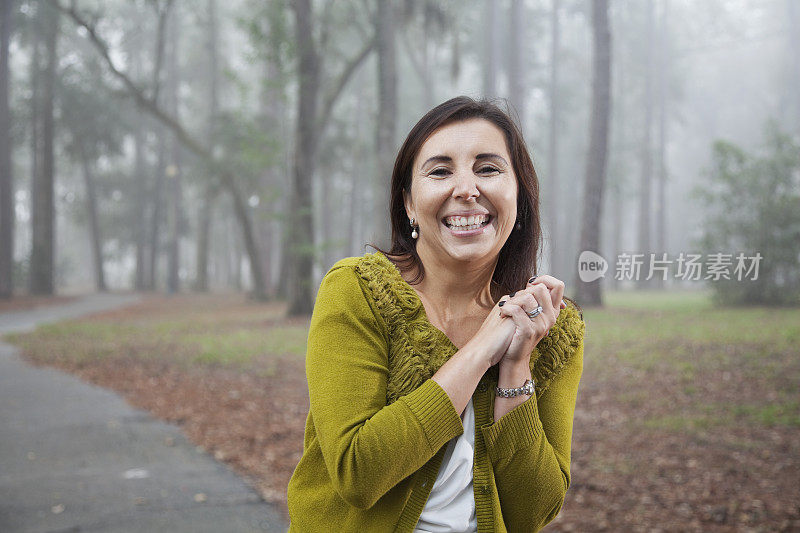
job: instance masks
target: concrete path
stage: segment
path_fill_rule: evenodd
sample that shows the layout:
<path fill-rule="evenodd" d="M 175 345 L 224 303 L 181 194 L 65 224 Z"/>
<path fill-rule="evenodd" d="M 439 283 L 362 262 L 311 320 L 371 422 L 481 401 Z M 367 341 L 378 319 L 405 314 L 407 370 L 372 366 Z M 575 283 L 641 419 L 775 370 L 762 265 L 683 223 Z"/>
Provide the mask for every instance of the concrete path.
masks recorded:
<path fill-rule="evenodd" d="M 16 348 L 0 341 L 0 532 L 128 532 L 286 532 L 287 526 L 278 512 L 235 474 L 190 443 L 177 427 L 158 421 L 145 412 L 133 408 L 113 392 L 86 383 L 73 376 L 48 368 L 35 368 L 20 359 Z M 89 296 L 62 306 L 0 314 L 0 334 L 33 329 L 36 325 L 133 303 L 137 296 L 105 294 Z"/>

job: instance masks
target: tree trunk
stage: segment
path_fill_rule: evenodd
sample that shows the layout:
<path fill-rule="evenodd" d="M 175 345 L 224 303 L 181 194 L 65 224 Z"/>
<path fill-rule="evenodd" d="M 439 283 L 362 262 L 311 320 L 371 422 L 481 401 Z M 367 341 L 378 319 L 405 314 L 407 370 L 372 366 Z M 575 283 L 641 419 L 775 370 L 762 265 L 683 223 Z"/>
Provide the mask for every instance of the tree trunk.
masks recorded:
<path fill-rule="evenodd" d="M 657 194 L 655 208 L 656 238 L 656 250 L 660 253 L 668 251 L 666 218 L 667 206 L 666 183 L 668 179 L 668 169 L 666 151 L 668 136 L 667 92 L 670 69 L 669 60 L 669 51 L 668 2 L 661 1 L 662 10 L 659 17 L 658 48 L 658 151 Z M 663 287 L 664 281 L 660 275 L 653 278 L 657 287 Z"/>
<path fill-rule="evenodd" d="M 87 214 L 89 222 L 91 244 L 96 286 L 98 292 L 105 292 L 107 289 L 104 272 L 102 249 L 102 240 L 98 216 L 97 201 L 95 185 L 90 161 L 80 135 L 76 133 L 75 137 L 83 170 L 87 205 Z"/>
<path fill-rule="evenodd" d="M 151 194 L 151 198 L 150 202 L 152 206 L 150 223 L 149 262 L 147 287 L 151 290 L 157 290 L 158 286 L 158 269 L 159 257 L 161 252 L 160 239 L 160 231 L 162 220 L 162 200 L 164 185 L 164 177 L 166 169 L 167 150 L 166 145 L 168 135 L 162 124 L 156 127 L 158 142 L 157 163 L 156 163 L 154 184 Z"/>
<path fill-rule="evenodd" d="M 54 216 L 55 212 L 54 199 L 54 114 L 55 82 L 57 63 L 57 43 L 59 12 L 48 2 L 43 2 L 38 5 L 42 9 L 46 62 L 43 80 L 43 92 L 41 102 L 42 135 L 41 172 L 34 175 L 33 185 L 32 232 L 32 242 L 30 264 L 30 294 L 50 295 L 54 294 L 54 271 L 55 239 Z"/>
<path fill-rule="evenodd" d="M 549 257 L 551 271 L 556 275 L 567 272 L 565 259 L 566 243 L 560 232 L 561 226 L 559 222 L 560 214 L 559 144 L 560 101 L 558 97 L 559 91 L 559 68 L 560 30 L 559 14 L 560 10 L 560 0 L 553 0 L 551 15 L 551 30 L 552 34 L 550 56 L 550 73 L 549 88 L 550 110 L 548 153 L 547 194 L 543 207 L 546 220 L 549 226 Z"/>
<path fill-rule="evenodd" d="M 5 0 L 0 5 L 0 124 L 4 124 L 0 129 L 0 298 L 6 299 L 13 297 L 14 243 L 15 207 L 11 157 L 12 148 L 9 127 L 5 126 L 11 124 L 11 117 L 9 103 L 9 46 L 13 20 L 11 10 L 13 1 Z"/>
<path fill-rule="evenodd" d="M 31 208 L 33 207 L 35 187 L 40 180 L 42 150 L 41 149 L 41 116 L 42 112 L 41 81 L 42 76 L 41 57 L 42 40 L 41 17 L 37 16 L 32 21 L 35 31 L 31 38 L 31 45 L 30 80 L 31 90 L 30 137 L 30 160 L 31 176 L 30 182 L 31 194 Z M 31 268 L 28 264 L 28 289 L 30 284 Z"/>
<path fill-rule="evenodd" d="M 209 288 L 209 239 L 211 228 L 211 220 L 213 216 L 213 205 L 216 198 L 216 189 L 208 184 L 203 189 L 203 193 L 197 219 L 198 229 L 196 256 L 197 269 L 195 282 L 193 288 L 195 292 L 208 292 Z"/>
<path fill-rule="evenodd" d="M 797 52 L 800 50 L 800 7 L 795 0 L 786 0 L 788 11 L 790 47 L 788 53 L 790 60 L 790 98 L 793 98 L 794 112 L 789 119 L 793 124 L 789 124 L 788 131 L 793 129 L 796 135 L 800 136 L 800 53 Z"/>
<path fill-rule="evenodd" d="M 167 176 L 169 180 L 169 188 L 168 195 L 170 202 L 168 217 L 168 256 L 167 285 L 166 290 L 168 294 L 174 294 L 180 292 L 180 239 L 182 215 L 182 190 L 181 183 L 182 167 L 182 144 L 173 132 L 171 136 L 170 162 L 167 168 Z M 168 59 L 168 108 L 171 115 L 176 121 L 180 121 L 179 98 L 180 69 L 179 64 L 180 37 L 179 14 L 176 6 L 170 13 L 169 20 L 170 49 Z"/>
<path fill-rule="evenodd" d="M 397 77 L 395 36 L 392 7 L 395 3 L 380 1 L 378 7 L 376 34 L 377 38 L 378 91 L 377 144 L 378 166 L 376 194 L 377 201 L 373 207 L 373 228 L 377 229 L 373 237 L 382 245 L 388 245 L 391 239 L 391 221 L 387 215 L 390 199 L 390 189 L 395 150 L 395 127 L 397 120 Z"/>
<path fill-rule="evenodd" d="M 500 72 L 499 66 L 500 56 L 500 34 L 498 9 L 498 0 L 485 0 L 485 25 L 489 30 L 484 41 L 483 89 L 483 95 L 488 98 L 497 97 L 497 79 Z"/>
<path fill-rule="evenodd" d="M 361 250 L 362 240 L 361 224 L 362 216 L 358 206 L 363 205 L 362 194 L 363 175 L 359 172 L 357 167 L 360 162 L 366 159 L 360 144 L 357 144 L 352 157 L 348 164 L 349 168 L 350 187 L 348 196 L 349 202 L 347 213 L 348 219 L 348 245 L 346 255 L 355 256 L 364 254 Z M 356 96 L 350 99 L 352 104 L 351 115 L 355 117 L 364 116 L 365 110 L 361 110 L 364 100 Z M 362 138 L 362 121 L 356 120 L 353 126 L 353 134 L 356 139 Z"/>
<path fill-rule="evenodd" d="M 208 0 L 207 8 L 208 14 L 208 39 L 206 43 L 208 60 L 208 112 L 207 121 L 208 145 L 213 152 L 216 142 L 216 121 L 218 113 L 218 87 L 219 83 L 218 68 L 218 48 L 216 0 Z M 194 291 L 205 292 L 209 291 L 208 276 L 208 261 L 210 224 L 213 208 L 213 203 L 216 197 L 216 188 L 207 183 L 203 188 L 201 203 L 197 213 L 196 277 L 193 287 Z"/>
<path fill-rule="evenodd" d="M 331 197 L 334 189 L 332 182 L 336 179 L 336 174 L 327 172 L 323 177 L 315 176 L 314 193 L 316 195 L 314 212 L 316 216 L 314 233 L 318 240 L 314 245 L 318 252 L 315 263 L 324 270 L 332 257 L 331 250 L 335 234 L 334 230 L 338 225 L 334 218 L 339 214 L 333 214 L 335 199 Z M 322 161 L 323 168 L 327 167 L 326 162 Z"/>
<path fill-rule="evenodd" d="M 624 220 L 623 220 L 626 204 L 626 197 L 625 192 L 627 184 L 625 166 L 627 155 L 627 127 L 628 123 L 624 98 L 625 94 L 625 63 L 621 56 L 614 64 L 614 87 L 615 91 L 612 98 L 617 103 L 614 107 L 612 120 L 617 126 L 613 130 L 614 147 L 611 152 L 617 155 L 613 160 L 615 164 L 611 169 L 612 174 L 609 180 L 609 192 L 611 196 L 611 234 L 610 257 L 605 257 L 609 262 L 609 269 L 615 269 L 616 259 L 622 250 Z M 615 275 L 606 275 L 607 286 L 616 290 L 621 286 Z M 621 28 L 626 27 L 621 15 L 619 22 Z M 624 46 L 620 45 L 620 49 Z"/>
<path fill-rule="evenodd" d="M 243 287 L 242 280 L 242 249 L 240 239 L 235 237 L 231 239 L 232 251 L 230 255 L 230 271 L 231 277 L 229 280 L 230 285 L 237 291 L 241 291 Z M 228 234 L 233 236 L 235 233 L 235 226 L 230 218 L 226 218 L 226 224 L 228 227 Z"/>
<path fill-rule="evenodd" d="M 145 160 L 145 139 L 142 122 L 139 116 L 135 118 L 133 137 L 134 145 L 134 177 L 136 184 L 136 212 L 143 215 L 147 212 L 147 186 L 148 176 L 146 170 L 147 164 Z M 135 258 L 136 262 L 134 287 L 138 291 L 145 290 L 147 266 L 146 252 L 147 216 L 138 216 L 136 220 L 136 243 Z"/>
<path fill-rule="evenodd" d="M 310 0 L 294 0 L 292 4 L 295 17 L 295 41 L 298 59 L 297 71 L 299 76 L 297 123 L 293 170 L 294 178 L 291 189 L 290 212 L 286 218 L 288 238 L 285 249 L 289 304 L 287 312 L 289 316 L 310 314 L 313 309 L 312 287 L 315 283 L 313 277 L 314 251 L 312 183 L 315 168 L 318 143 L 331 115 L 333 107 L 347 81 L 370 53 L 375 44 L 375 38 L 371 39 L 360 52 L 347 63 L 321 109 L 319 105 L 321 59 L 314 43 L 313 17 Z"/>
<path fill-rule="evenodd" d="M 508 49 L 508 91 L 509 99 L 518 116 L 518 122 L 522 132 L 525 127 L 525 70 L 522 65 L 521 55 L 525 40 L 523 34 L 523 24 L 525 20 L 524 6 L 522 0 L 512 0 L 509 11 L 510 17 L 509 23 L 510 33 L 510 41 Z"/>
<path fill-rule="evenodd" d="M 637 253 L 645 254 L 643 259 L 647 260 L 652 251 L 651 230 L 651 186 L 653 169 L 652 158 L 652 147 L 653 83 L 653 44 L 654 10 L 653 0 L 646 0 L 645 57 L 645 84 L 644 121 L 641 150 L 641 165 L 639 207 L 638 248 Z M 651 283 L 645 282 L 644 277 L 636 283 L 636 287 L 643 288 Z"/>
<path fill-rule="evenodd" d="M 608 0 L 595 0 L 592 4 L 592 21 L 594 48 L 592 102 L 592 111 L 590 127 L 590 139 L 584 186 L 584 207 L 580 243 L 580 250 L 600 251 L 600 225 L 602 218 L 603 193 L 605 185 L 608 137 L 609 129 L 611 74 L 611 35 L 608 18 Z M 602 300 L 600 280 L 584 282 L 579 279 L 577 285 L 577 299 L 581 305 L 602 305 Z"/>
<path fill-rule="evenodd" d="M 436 104 L 436 85 L 432 80 L 431 49 L 433 45 L 434 48 L 436 44 L 432 36 L 436 34 L 432 31 L 433 17 L 425 17 L 423 24 L 424 33 L 421 38 L 422 46 L 422 52 L 421 69 L 423 85 L 423 93 L 424 109 L 426 112 Z M 414 52 L 409 51 L 409 55 Z"/>
<path fill-rule="evenodd" d="M 180 241 L 183 215 L 182 210 L 182 176 L 181 165 L 182 161 L 181 146 L 177 140 L 173 140 L 172 162 L 168 168 L 169 186 L 169 197 L 171 201 L 170 211 L 168 215 L 169 225 L 168 262 L 167 294 L 173 294 L 180 292 Z"/>
<path fill-rule="evenodd" d="M 282 170 L 291 166 L 290 143 L 290 134 L 287 124 L 286 88 L 284 80 L 286 68 L 281 62 L 281 41 L 276 38 L 271 38 L 272 48 L 265 65 L 266 79 L 272 83 L 262 83 L 261 102 L 261 113 L 263 118 L 262 131 L 276 135 L 282 140 L 278 163 L 265 170 L 263 177 L 263 189 L 268 191 L 277 190 L 284 194 L 276 195 L 261 203 L 261 212 L 267 215 L 259 221 L 262 246 L 262 259 L 267 299 L 285 296 L 280 294 L 286 284 L 280 281 L 286 279 L 279 275 L 283 266 L 286 262 L 281 250 L 285 240 L 283 236 L 284 223 L 287 206 L 283 200 L 290 189 L 291 176 Z M 277 21 L 270 23 L 270 32 L 280 32 Z M 274 280 L 276 270 L 280 278 L 276 284 Z"/>
<path fill-rule="evenodd" d="M 316 157 L 317 139 L 315 132 L 318 104 L 317 90 L 320 78 L 319 59 L 313 40 L 312 13 L 310 0 L 294 0 L 296 43 L 299 60 L 299 90 L 297 120 L 297 126 L 294 161 L 294 180 L 292 184 L 291 207 L 288 219 L 289 231 L 288 257 L 291 264 L 289 290 L 289 316 L 310 314 L 313 308 L 311 291 L 314 253 L 313 254 L 312 183 Z"/>

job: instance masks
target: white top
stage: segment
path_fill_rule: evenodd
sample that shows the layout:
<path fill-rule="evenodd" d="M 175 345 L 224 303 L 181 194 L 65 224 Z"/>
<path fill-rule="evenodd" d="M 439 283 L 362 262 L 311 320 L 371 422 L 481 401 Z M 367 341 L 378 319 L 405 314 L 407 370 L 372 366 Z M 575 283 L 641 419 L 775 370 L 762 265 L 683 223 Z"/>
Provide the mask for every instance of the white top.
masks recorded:
<path fill-rule="evenodd" d="M 474 447 L 475 417 L 472 399 L 470 399 L 462 416 L 464 430 L 463 434 L 449 441 L 438 475 L 413 533 L 471 533 L 477 531 L 476 509 L 473 491 L 473 469 Z"/>

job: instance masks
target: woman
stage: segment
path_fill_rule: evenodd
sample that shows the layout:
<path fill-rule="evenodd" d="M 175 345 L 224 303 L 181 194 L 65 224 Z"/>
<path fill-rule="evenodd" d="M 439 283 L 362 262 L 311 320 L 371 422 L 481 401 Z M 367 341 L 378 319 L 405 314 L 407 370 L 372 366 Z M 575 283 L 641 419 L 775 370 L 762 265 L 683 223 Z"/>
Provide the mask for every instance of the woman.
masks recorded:
<path fill-rule="evenodd" d="M 328 272 L 320 285 L 309 331 L 306 364 L 310 401 L 302 456 L 287 487 L 292 532 L 538 531 L 559 513 L 570 483 L 570 455 L 573 413 L 582 370 L 584 325 L 579 307 L 563 297 L 564 283 L 549 275 L 534 276 L 540 239 L 537 177 L 520 132 L 508 115 L 491 103 L 458 96 L 432 109 L 411 130 L 396 159 L 391 188 L 392 249 L 339 260 Z"/>

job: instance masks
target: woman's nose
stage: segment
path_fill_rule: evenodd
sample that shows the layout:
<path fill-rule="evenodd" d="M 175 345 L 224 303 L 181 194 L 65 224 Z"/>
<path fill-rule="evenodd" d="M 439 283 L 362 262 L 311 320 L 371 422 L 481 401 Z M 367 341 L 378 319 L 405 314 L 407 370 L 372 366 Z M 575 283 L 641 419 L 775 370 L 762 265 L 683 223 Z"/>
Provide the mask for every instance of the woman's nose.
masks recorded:
<path fill-rule="evenodd" d="M 456 172 L 454 183 L 454 189 L 452 194 L 454 198 L 460 198 L 467 199 L 472 197 L 476 198 L 481 194 L 477 187 L 477 177 L 473 174 L 471 170 Z"/>

